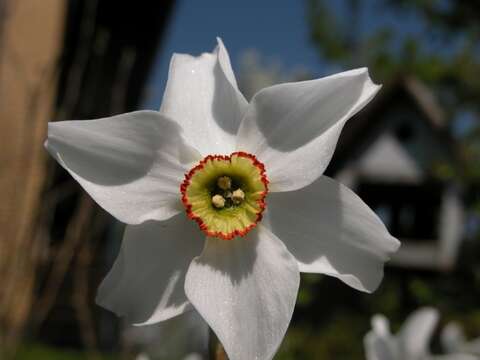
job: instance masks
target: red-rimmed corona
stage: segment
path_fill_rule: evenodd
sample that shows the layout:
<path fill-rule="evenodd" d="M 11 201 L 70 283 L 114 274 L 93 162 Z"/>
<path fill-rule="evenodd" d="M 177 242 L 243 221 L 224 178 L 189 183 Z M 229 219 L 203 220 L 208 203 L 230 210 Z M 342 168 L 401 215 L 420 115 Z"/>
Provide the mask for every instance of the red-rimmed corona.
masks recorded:
<path fill-rule="evenodd" d="M 203 159 L 186 174 L 183 182 L 180 187 L 182 198 L 188 217 L 196 221 L 201 229 L 207 236 L 230 240 L 238 236 L 243 236 L 253 229 L 262 218 L 262 214 L 266 206 L 265 198 L 268 192 L 268 181 L 264 165 L 253 155 L 245 152 L 235 152 L 229 155 L 209 155 Z"/>

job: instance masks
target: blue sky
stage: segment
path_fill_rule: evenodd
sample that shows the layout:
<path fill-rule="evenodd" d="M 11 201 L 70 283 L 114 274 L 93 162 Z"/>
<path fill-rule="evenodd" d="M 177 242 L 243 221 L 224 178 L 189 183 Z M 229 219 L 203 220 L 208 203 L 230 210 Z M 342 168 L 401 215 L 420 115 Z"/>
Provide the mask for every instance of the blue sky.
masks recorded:
<path fill-rule="evenodd" d="M 215 37 L 220 36 L 229 50 L 234 70 L 238 70 L 239 61 L 243 52 L 249 49 L 257 49 L 266 60 L 278 61 L 287 68 L 293 68 L 297 66 L 306 67 L 316 74 L 319 67 L 319 62 L 315 50 L 309 43 L 309 37 L 305 14 L 305 0 L 265 0 L 261 1 L 245 0 L 240 1 L 178 0 L 171 21 L 158 56 L 145 101 L 144 107 L 155 109 L 159 107 L 167 76 L 169 60 L 173 52 L 196 54 L 212 50 L 216 44 Z"/>
<path fill-rule="evenodd" d="M 196 54 L 212 50 L 216 44 L 215 40 L 216 36 L 221 36 L 229 51 L 234 70 L 238 73 L 239 63 L 242 55 L 246 50 L 255 49 L 265 61 L 278 63 L 287 70 L 300 67 L 308 70 L 313 76 L 321 76 L 341 70 L 322 61 L 310 41 L 308 25 L 306 19 L 306 8 L 307 0 L 252 0 L 230 1 L 208 0 L 177 0 L 173 13 L 158 54 L 142 108 L 159 109 L 167 77 L 169 60 L 173 52 Z M 388 26 L 396 30 L 396 38 L 399 44 L 404 37 L 411 36 L 428 38 L 427 43 L 433 52 L 437 52 L 446 48 L 444 43 L 432 41 L 432 33 L 424 23 L 412 12 L 405 11 L 399 12 L 383 4 L 387 2 L 380 0 L 362 0 L 356 31 L 363 35 L 367 35 L 382 27 Z M 342 19 L 349 20 L 347 4 L 348 0 L 327 2 Z"/>

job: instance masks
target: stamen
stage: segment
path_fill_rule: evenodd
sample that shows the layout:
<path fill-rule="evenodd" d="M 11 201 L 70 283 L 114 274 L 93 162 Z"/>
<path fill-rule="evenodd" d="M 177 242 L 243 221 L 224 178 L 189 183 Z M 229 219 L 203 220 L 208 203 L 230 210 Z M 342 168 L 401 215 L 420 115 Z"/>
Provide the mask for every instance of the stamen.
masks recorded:
<path fill-rule="evenodd" d="M 220 189 L 225 190 L 229 190 L 231 189 L 232 181 L 230 177 L 226 176 L 220 176 L 217 181 L 217 185 Z"/>
<path fill-rule="evenodd" d="M 242 190 L 242 189 L 239 188 L 234 191 L 233 192 L 231 197 L 232 201 L 235 205 L 238 205 L 242 203 L 245 198 L 245 194 Z"/>
<path fill-rule="evenodd" d="M 217 194 L 218 195 L 214 195 L 211 200 L 212 200 L 212 204 L 217 208 L 220 209 L 225 207 L 225 204 L 226 200 L 222 196 Z"/>

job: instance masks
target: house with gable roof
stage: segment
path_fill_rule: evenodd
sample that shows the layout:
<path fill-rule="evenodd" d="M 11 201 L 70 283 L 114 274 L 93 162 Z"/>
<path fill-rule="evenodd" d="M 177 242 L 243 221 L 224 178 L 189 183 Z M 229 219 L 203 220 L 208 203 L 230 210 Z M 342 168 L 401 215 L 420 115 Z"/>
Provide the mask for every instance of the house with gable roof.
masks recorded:
<path fill-rule="evenodd" d="M 445 114 L 430 91 L 420 82 L 413 78 L 405 77 L 398 79 L 382 89 L 373 102 L 347 123 L 339 140 L 338 146 L 327 173 L 352 189 L 377 213 L 392 234 L 402 242 L 402 246 L 392 259 L 391 264 L 402 267 L 430 270 L 449 271 L 455 264 L 463 233 L 463 207 L 461 197 L 461 184 L 453 180 L 445 180 L 438 176 L 437 168 L 447 165 L 455 167 L 460 163 L 453 140 L 448 134 Z"/>

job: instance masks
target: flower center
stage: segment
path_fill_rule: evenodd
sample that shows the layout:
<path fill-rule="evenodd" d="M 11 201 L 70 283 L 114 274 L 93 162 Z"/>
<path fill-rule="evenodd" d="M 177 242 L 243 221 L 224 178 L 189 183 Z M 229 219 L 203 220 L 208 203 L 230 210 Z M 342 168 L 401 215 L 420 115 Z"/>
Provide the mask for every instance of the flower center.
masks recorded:
<path fill-rule="evenodd" d="M 202 160 L 185 175 L 185 179 L 180 188 L 184 205 L 188 216 L 199 224 L 201 230 L 209 236 L 230 240 L 237 236 L 243 236 L 254 227 L 262 218 L 262 213 L 266 207 L 265 198 L 268 192 L 268 182 L 263 164 L 257 160 L 255 156 L 244 152 L 234 152 L 230 156 L 214 155 L 209 155 Z"/>

